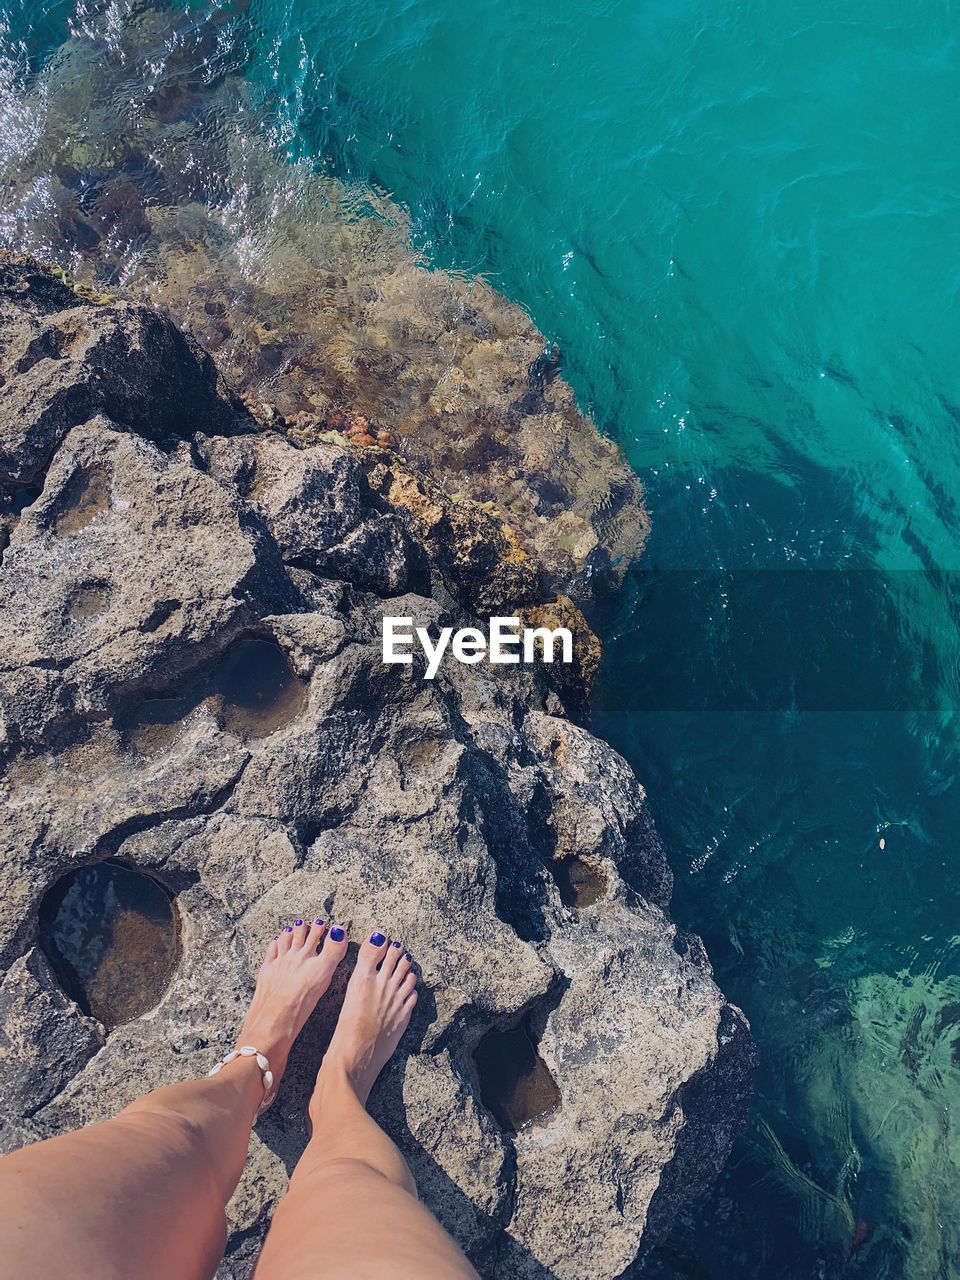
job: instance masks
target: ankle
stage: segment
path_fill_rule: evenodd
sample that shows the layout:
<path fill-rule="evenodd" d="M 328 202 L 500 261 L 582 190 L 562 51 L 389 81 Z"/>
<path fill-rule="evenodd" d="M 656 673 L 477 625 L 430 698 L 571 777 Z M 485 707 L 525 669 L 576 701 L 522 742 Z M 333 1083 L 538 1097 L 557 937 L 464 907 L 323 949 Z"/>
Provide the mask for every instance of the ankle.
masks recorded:
<path fill-rule="evenodd" d="M 280 1076 L 274 1072 L 273 1061 L 269 1061 L 272 1080 L 268 1081 L 264 1070 L 254 1056 L 239 1056 L 229 1060 L 225 1058 L 208 1073 L 207 1079 L 230 1085 L 236 1093 L 238 1099 L 242 1097 L 245 1103 L 257 1108 L 261 1106 L 265 1098 L 274 1088 Z"/>
<path fill-rule="evenodd" d="M 367 1095 L 341 1058 L 328 1054 L 324 1059 L 318 1074 L 309 1106 L 311 1115 L 316 1120 L 323 1112 L 334 1108 L 358 1104 L 365 1109 Z"/>
<path fill-rule="evenodd" d="M 278 1024 L 276 1019 L 269 1017 L 249 1019 L 245 1022 L 237 1038 L 236 1047 L 246 1044 L 255 1047 L 268 1058 L 274 1071 L 284 1066 L 291 1048 L 291 1037 L 287 1028 Z"/>

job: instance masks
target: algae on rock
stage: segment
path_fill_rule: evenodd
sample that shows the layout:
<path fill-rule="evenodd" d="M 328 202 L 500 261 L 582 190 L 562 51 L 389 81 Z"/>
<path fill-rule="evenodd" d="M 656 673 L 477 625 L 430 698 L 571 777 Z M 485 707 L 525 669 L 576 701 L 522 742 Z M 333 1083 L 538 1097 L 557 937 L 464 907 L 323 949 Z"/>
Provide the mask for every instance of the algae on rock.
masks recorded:
<path fill-rule="evenodd" d="M 319 430 L 366 423 L 354 433 L 360 442 L 396 440 L 404 457 L 446 488 L 503 510 L 555 590 L 587 605 L 596 593 L 617 586 L 640 553 L 650 527 L 640 481 L 617 448 L 582 414 L 561 371 L 561 360 L 522 311 L 481 280 L 429 268 L 412 247 L 408 214 L 385 194 L 365 190 L 361 217 L 357 191 L 268 145 L 269 122 L 250 100 L 250 88 L 239 74 L 197 74 L 197 66 L 220 66 L 217 20 L 196 23 L 184 16 L 172 41 L 168 10 L 139 5 L 98 39 L 95 22 L 64 44 L 22 103 L 31 120 L 30 141 L 3 168 L 6 247 L 50 258 L 88 298 L 107 289 L 161 305 L 212 355 L 233 388 L 278 425 Z"/>

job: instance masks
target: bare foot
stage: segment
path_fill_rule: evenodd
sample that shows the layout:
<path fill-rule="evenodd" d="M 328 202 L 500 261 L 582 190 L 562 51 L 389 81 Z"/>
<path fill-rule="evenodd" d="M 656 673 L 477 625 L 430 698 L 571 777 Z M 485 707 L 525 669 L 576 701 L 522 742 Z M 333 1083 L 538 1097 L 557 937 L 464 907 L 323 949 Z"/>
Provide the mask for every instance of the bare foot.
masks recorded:
<path fill-rule="evenodd" d="M 335 926 L 328 931 L 321 919 L 312 923 L 299 920 L 285 927 L 270 944 L 260 969 L 255 992 L 237 1044 L 254 1046 L 268 1058 L 274 1078 L 274 1091 L 278 1085 L 293 1043 L 320 999 L 328 989 L 335 969 L 347 952 L 345 930 Z"/>
<path fill-rule="evenodd" d="M 361 1103 L 366 1104 L 370 1091 L 382 1069 L 394 1052 L 410 1021 L 417 1000 L 416 975 L 412 968 L 412 957 L 398 941 L 389 942 L 381 933 L 375 933 L 360 946 L 356 967 L 350 979 L 336 1028 L 319 1073 L 318 1086 L 333 1073 L 345 1075 Z"/>

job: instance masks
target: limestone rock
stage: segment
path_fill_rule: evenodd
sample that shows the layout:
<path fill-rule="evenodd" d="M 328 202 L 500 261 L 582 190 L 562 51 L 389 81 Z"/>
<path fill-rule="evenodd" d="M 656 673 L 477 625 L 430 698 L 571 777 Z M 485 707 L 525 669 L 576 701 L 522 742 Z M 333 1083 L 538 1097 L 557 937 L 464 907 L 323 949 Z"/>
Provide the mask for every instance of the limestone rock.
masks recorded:
<path fill-rule="evenodd" d="M 376 499 L 353 452 L 328 444 L 296 449 L 280 436 L 268 434 L 238 440 L 217 440 L 210 445 L 208 456 L 214 474 L 235 476 L 251 503 L 262 514 L 287 564 L 332 579 L 346 579 L 359 587 L 387 597 L 429 587 L 429 562 L 408 534 L 405 520 Z"/>
<path fill-rule="evenodd" d="M 411 1028 L 371 1099 L 374 1112 L 408 1155 L 427 1203 L 461 1240 L 483 1276 L 613 1280 L 667 1230 L 678 1207 L 718 1171 L 747 1107 L 753 1052 L 745 1022 L 718 990 L 698 940 L 679 935 L 667 915 L 671 879 L 639 786 L 622 758 L 564 715 L 565 689 L 540 668 L 446 665 L 428 682 L 422 668 L 383 665 L 379 636 L 383 614 L 410 614 L 427 626 L 475 623 L 476 602 L 523 587 L 538 608 L 526 550 L 514 557 L 500 524 L 467 511 L 473 555 L 457 556 L 453 499 L 431 480 L 345 442 L 295 443 L 279 434 L 235 436 L 227 401 L 190 434 L 151 426 L 176 420 L 183 379 L 171 371 L 171 398 L 132 361 L 122 422 L 118 403 L 62 409 L 69 370 L 50 357 L 29 370 L 31 422 L 58 421 L 52 435 L 8 426 L 0 484 L 10 485 L 43 455 L 43 487 L 16 517 L 1 567 L 0 958 L 9 969 L 0 996 L 0 1047 L 26 1055 L 26 1071 L 2 1074 L 0 1101 L 12 1144 L 105 1117 L 150 1087 L 203 1073 L 232 1045 L 265 943 L 289 917 L 322 913 L 360 938 L 379 926 L 405 941 L 422 971 L 422 993 Z M 72 1009 L 35 951 L 41 900 L 66 872 L 109 858 L 148 873 L 175 894 L 183 958 L 157 1009 L 104 1033 Z M 303 1106 L 336 1016 L 345 970 L 299 1040 L 276 1105 L 259 1123 L 246 1173 L 230 1210 L 231 1237 L 221 1276 L 244 1277 L 306 1137 Z M 491 1068 L 490 1035 L 513 1031 L 525 1038 L 538 1087 L 510 1076 L 520 1060 Z M 87 307 L 95 325 L 137 330 L 142 318 L 124 307 Z M 88 345 L 73 374 L 87 380 L 101 349 Z M 8 290 L 0 315 L 18 333 L 17 306 Z M 157 349 L 194 357 L 168 334 Z M 497 1099 L 510 1095 L 513 1119 L 501 1116 Z"/>
<path fill-rule="evenodd" d="M 236 415 L 212 360 L 192 341 L 150 308 L 120 303 L 104 308 L 86 300 L 61 281 L 39 270 L 31 260 L 0 252 L 0 319 L 5 341 L 0 360 L 0 469 L 9 485 L 33 483 L 70 427 L 101 412 L 149 439 L 183 438 L 197 430 L 232 430 Z"/>
<path fill-rule="evenodd" d="M 79 1012 L 76 1005 L 61 993 L 41 952 L 31 949 L 10 967 L 0 987 L 0 1089 L 4 1104 L 0 1125 L 0 1151 L 20 1144 L 8 1141 L 7 1124 L 29 1119 L 37 1110 L 50 1102 L 70 1079 L 82 1069 L 104 1043 L 103 1027 Z"/>

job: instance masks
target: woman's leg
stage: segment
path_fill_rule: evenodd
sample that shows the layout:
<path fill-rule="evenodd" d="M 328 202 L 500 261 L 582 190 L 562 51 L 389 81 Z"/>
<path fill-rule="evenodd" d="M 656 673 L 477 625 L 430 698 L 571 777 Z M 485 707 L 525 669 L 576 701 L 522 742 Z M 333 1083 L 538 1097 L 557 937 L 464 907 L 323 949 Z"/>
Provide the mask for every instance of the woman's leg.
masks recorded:
<path fill-rule="evenodd" d="M 312 1137 L 293 1174 L 288 1191 L 277 1210 L 255 1272 L 255 1280 L 375 1280 L 478 1280 L 477 1275 L 455 1243 L 417 1199 L 415 1183 L 400 1152 L 364 1109 L 370 1089 L 407 1027 L 417 998 L 410 958 L 397 943 L 391 944 L 376 934 L 362 946 L 333 1039 L 325 1056 L 310 1105 Z"/>
<path fill-rule="evenodd" d="M 253 1057 L 236 1059 L 214 1077 L 162 1088 L 133 1103 L 112 1120 L 24 1148 L 0 1159 L 0 1253 L 3 1275 L 17 1280 L 43 1275 L 69 1275 L 70 1280 L 203 1280 L 215 1273 L 225 1242 L 225 1207 L 242 1173 L 252 1125 L 263 1096 L 262 1074 Z M 239 1043 L 253 1045 L 267 1055 L 278 1082 L 293 1042 L 327 986 L 347 946 L 341 930 L 337 941 L 328 937 L 317 955 L 323 926 L 301 924 L 284 931 L 269 946 Z"/>

